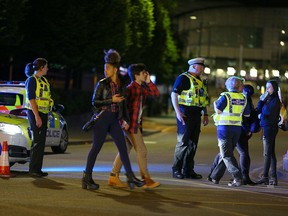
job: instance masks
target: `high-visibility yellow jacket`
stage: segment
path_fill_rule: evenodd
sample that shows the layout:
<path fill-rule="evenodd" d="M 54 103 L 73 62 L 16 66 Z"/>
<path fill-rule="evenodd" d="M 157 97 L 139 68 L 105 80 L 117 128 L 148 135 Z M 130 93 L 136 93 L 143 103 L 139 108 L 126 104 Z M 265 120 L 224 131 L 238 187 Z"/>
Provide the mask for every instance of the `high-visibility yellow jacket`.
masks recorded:
<path fill-rule="evenodd" d="M 182 74 L 189 78 L 190 82 L 190 89 L 182 91 L 180 95 L 178 97 L 178 103 L 182 105 L 191 106 L 205 107 L 208 103 L 208 97 L 207 88 L 204 84 L 202 79 L 200 79 L 196 78 L 189 73 L 186 72 Z"/>
<path fill-rule="evenodd" d="M 228 92 L 220 93 L 226 97 L 227 101 L 227 105 L 223 111 L 223 112 L 219 114 L 215 114 L 213 117 L 214 119 L 215 125 L 226 125 L 241 126 L 242 122 L 242 115 L 246 106 L 247 102 L 246 98 L 245 97 L 242 93 Z"/>
<path fill-rule="evenodd" d="M 51 110 L 54 103 L 52 99 L 51 98 L 50 85 L 47 79 L 44 77 L 39 78 L 34 75 L 33 75 L 36 81 L 36 90 L 35 95 L 36 93 L 36 99 L 35 99 L 38 109 L 38 111 L 43 113 L 47 113 Z M 26 107 L 29 109 L 31 109 L 31 105 L 27 96 L 26 97 Z"/>

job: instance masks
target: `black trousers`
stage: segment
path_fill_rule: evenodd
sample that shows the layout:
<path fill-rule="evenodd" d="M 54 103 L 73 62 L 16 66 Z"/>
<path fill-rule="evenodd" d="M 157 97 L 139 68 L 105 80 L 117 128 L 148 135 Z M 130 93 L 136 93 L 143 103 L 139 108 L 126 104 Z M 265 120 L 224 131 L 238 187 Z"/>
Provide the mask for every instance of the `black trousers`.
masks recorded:
<path fill-rule="evenodd" d="M 263 137 L 264 160 L 263 176 L 265 177 L 269 177 L 269 169 L 271 173 L 270 172 L 271 177 L 277 178 L 277 160 L 275 152 L 275 144 L 276 136 L 278 132 L 278 127 L 277 125 L 275 126 L 264 126 L 263 129 L 264 132 Z M 271 171 L 270 169 L 271 167 Z"/>
<path fill-rule="evenodd" d="M 188 175 L 192 174 L 194 171 L 194 163 L 195 165 L 194 159 L 198 145 L 199 135 L 200 135 L 201 121 L 201 113 L 189 113 L 182 111 L 186 116 L 184 120 L 185 120 L 185 125 L 183 125 L 176 117 L 177 123 L 177 143 L 175 148 L 174 159 L 174 163 L 172 169 L 174 171 L 179 171 L 184 173 L 182 174 Z"/>
<path fill-rule="evenodd" d="M 118 113 L 114 113 L 109 111 L 105 111 L 96 122 L 94 126 L 93 137 L 93 143 L 90 151 L 88 155 L 86 166 L 86 170 L 85 170 L 88 174 L 92 173 L 94 165 L 96 161 L 98 155 L 105 141 L 107 134 L 109 133 L 114 141 L 118 149 L 121 160 L 126 171 L 126 173 L 132 173 L 131 165 L 129 159 L 127 150 L 126 143 L 123 131 L 119 123 L 119 120 L 117 119 Z"/>
<path fill-rule="evenodd" d="M 239 154 L 239 160 L 240 168 L 242 173 L 243 179 L 250 179 L 249 174 L 251 161 L 249 151 L 249 140 L 252 136 L 252 134 L 248 136 L 246 132 L 242 130 L 239 140 L 236 146 L 236 148 Z"/>
<path fill-rule="evenodd" d="M 32 146 L 30 152 L 30 157 L 29 172 L 32 173 L 37 172 L 37 173 L 41 172 L 43 163 L 44 153 L 46 140 L 47 124 L 48 118 L 48 114 L 46 114 L 39 112 L 42 121 L 42 125 L 39 129 L 36 125 L 36 122 L 34 114 L 32 110 L 28 110 L 27 115 L 28 113 L 28 119 L 31 129 L 33 133 L 33 137 Z"/>

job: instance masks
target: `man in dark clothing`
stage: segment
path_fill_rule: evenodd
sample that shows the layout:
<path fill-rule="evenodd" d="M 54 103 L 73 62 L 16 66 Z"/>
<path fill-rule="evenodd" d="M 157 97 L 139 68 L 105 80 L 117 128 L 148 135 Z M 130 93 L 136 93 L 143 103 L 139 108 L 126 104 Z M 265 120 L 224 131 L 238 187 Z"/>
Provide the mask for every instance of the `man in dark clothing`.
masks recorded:
<path fill-rule="evenodd" d="M 177 142 L 174 157 L 174 163 L 172 169 L 172 174 L 174 178 L 183 179 L 183 178 L 196 179 L 200 179 L 203 177 L 194 171 L 194 159 L 198 144 L 199 134 L 200 136 L 201 118 L 203 112 L 204 114 L 203 123 L 205 127 L 208 123 L 208 116 L 206 106 L 208 103 L 208 96 L 206 84 L 200 76 L 203 72 L 205 67 L 203 58 L 197 58 L 187 61 L 190 66 L 188 71 L 181 74 L 175 81 L 171 95 L 171 100 L 176 114 L 177 128 Z"/>

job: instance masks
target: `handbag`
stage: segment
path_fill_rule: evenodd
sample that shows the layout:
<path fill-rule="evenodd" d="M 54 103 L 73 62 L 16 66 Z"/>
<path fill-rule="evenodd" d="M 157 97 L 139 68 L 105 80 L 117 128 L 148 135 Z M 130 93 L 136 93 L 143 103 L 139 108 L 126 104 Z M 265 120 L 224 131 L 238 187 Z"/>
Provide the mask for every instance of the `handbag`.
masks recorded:
<path fill-rule="evenodd" d="M 82 128 L 83 131 L 88 132 L 93 126 L 94 128 L 95 123 L 99 118 L 104 111 L 105 110 L 101 110 L 99 113 L 95 113 L 90 119 L 90 120 L 85 123 Z"/>

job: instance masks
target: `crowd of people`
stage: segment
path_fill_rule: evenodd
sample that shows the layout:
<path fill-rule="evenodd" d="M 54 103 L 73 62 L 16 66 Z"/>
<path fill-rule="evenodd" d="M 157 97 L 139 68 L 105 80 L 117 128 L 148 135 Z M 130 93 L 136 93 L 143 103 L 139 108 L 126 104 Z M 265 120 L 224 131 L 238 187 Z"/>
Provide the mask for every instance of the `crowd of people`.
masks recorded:
<path fill-rule="evenodd" d="M 254 93 L 254 89 L 252 85 L 245 84 L 245 80 L 242 77 L 232 76 L 226 80 L 225 84 L 227 91 L 220 94 L 220 96 L 214 103 L 214 110 L 213 119 L 217 129 L 217 133 L 219 152 L 216 156 L 212 164 L 210 172 L 207 179 L 217 185 L 227 169 L 232 177 L 232 181 L 228 183 L 228 186 L 237 187 L 243 185 L 267 184 L 278 185 L 275 149 L 275 141 L 278 130 L 279 117 L 281 105 L 278 82 L 275 80 L 269 80 L 266 85 L 266 92 L 260 96 L 256 109 L 254 106 L 251 97 Z M 201 77 L 205 66 L 203 58 L 196 58 L 188 61 L 189 67 L 188 71 L 181 74 L 175 81 L 171 95 L 172 103 L 176 114 L 177 128 L 177 143 L 175 148 L 174 161 L 172 169 L 172 177 L 180 179 L 186 178 L 195 179 L 200 179 L 203 177 L 194 171 L 194 157 L 196 153 L 201 124 L 201 117 L 203 114 L 203 124 L 205 127 L 208 123 L 207 114 L 208 95 L 204 80 Z M 255 124 L 260 121 L 259 127 L 263 127 L 263 142 L 264 168 L 262 177 L 255 182 L 250 179 L 249 172 L 250 167 L 249 140 L 253 133 L 260 131 Z M 240 154 L 240 163 L 235 159 L 234 152 L 235 147 Z M 269 176 L 270 167 L 271 172 Z"/>
<path fill-rule="evenodd" d="M 92 120 L 93 140 L 91 148 L 88 155 L 85 169 L 83 173 L 82 184 L 83 189 L 97 190 L 100 186 L 92 179 L 92 173 L 98 155 L 109 132 L 118 150 L 108 181 L 108 185 L 121 188 L 129 187 L 131 190 L 135 187 L 152 188 L 160 186 L 160 182 L 154 181 L 148 170 L 147 149 L 142 136 L 142 125 L 143 107 L 148 96 L 155 98 L 159 96 L 159 91 L 154 83 L 150 79 L 150 75 L 144 63 L 131 64 L 128 68 L 128 72 L 131 82 L 127 85 L 126 81 L 120 76 L 119 71 L 121 56 L 116 50 L 111 49 L 105 52 L 104 61 L 104 73 L 105 77 L 96 84 L 92 98 L 92 106 L 94 113 Z M 234 179 L 227 185 L 237 187 L 243 184 L 253 185 L 258 184 L 278 185 L 275 149 L 275 141 L 278 130 L 278 125 L 281 102 L 278 92 L 278 83 L 273 80 L 267 81 L 265 93 L 260 96 L 256 109 L 254 106 L 251 97 L 254 93 L 253 87 L 245 83 L 245 79 L 235 76 L 227 78 L 225 85 L 228 91 L 222 93 L 214 103 L 214 114 L 213 119 L 216 126 L 219 150 L 211 167 L 211 171 L 207 179 L 217 185 L 227 169 Z M 205 67 L 204 58 L 195 58 L 188 61 L 189 70 L 181 74 L 175 80 L 171 94 L 171 101 L 176 114 L 177 130 L 177 143 L 175 147 L 174 160 L 172 167 L 172 177 L 179 179 L 201 179 L 202 175 L 194 170 L 195 159 L 201 128 L 201 122 L 205 127 L 209 123 L 207 107 L 209 100 L 206 80 L 201 77 Z M 32 63 L 27 64 L 25 71 L 27 77 L 26 86 L 28 118 L 33 134 L 33 142 L 31 150 L 31 158 L 29 168 L 29 174 L 33 177 L 44 177 L 49 174 L 42 171 L 47 125 L 47 113 L 51 110 L 53 103 L 51 96 L 49 83 L 45 76 L 48 70 L 48 63 L 46 59 L 38 58 Z M 264 164 L 263 175 L 256 183 L 250 179 L 249 172 L 250 167 L 249 140 L 254 132 L 253 125 L 255 120 L 260 119 L 260 125 L 263 129 L 263 144 Z M 135 176 L 130 164 L 129 153 L 132 147 L 136 152 L 141 180 Z M 128 181 L 122 182 L 119 175 L 123 163 Z M 235 147 L 241 156 L 239 165 L 233 154 Z"/>

